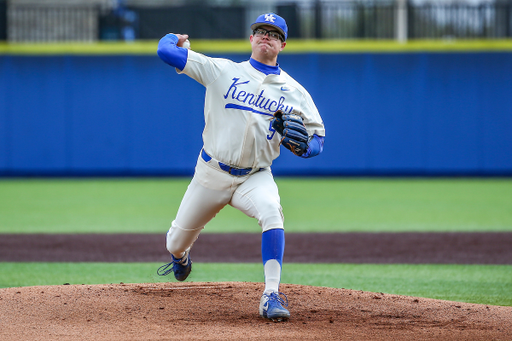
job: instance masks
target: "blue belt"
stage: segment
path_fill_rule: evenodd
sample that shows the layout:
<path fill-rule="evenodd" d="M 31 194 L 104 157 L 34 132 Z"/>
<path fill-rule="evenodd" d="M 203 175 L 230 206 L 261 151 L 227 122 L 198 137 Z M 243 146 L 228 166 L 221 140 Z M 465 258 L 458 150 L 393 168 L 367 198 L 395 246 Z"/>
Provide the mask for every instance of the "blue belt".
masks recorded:
<path fill-rule="evenodd" d="M 235 168 L 225 164 L 218 162 L 219 167 L 230 174 L 236 176 L 243 176 L 249 174 L 252 170 L 253 172 L 253 168 L 247 168 L 243 169 Z M 202 159 L 206 162 L 208 162 L 213 158 L 207 154 L 203 149 L 201 152 L 201 155 Z M 262 169 L 264 168 L 260 168 L 258 171 Z"/>

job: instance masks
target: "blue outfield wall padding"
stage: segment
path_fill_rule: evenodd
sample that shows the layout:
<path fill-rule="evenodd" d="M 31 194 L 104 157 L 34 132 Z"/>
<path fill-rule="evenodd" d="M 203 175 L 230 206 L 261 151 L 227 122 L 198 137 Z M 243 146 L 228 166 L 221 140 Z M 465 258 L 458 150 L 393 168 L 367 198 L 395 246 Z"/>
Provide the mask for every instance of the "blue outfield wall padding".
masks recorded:
<path fill-rule="evenodd" d="M 511 74 L 512 66 L 512 56 L 509 54 L 494 54 L 487 57 L 485 68 L 477 67 L 481 81 L 480 85 L 481 97 L 480 109 L 481 111 L 481 135 L 482 143 L 481 152 L 482 164 L 484 169 L 491 169 L 499 171 L 508 172 L 512 169 L 512 78 Z"/>
<path fill-rule="evenodd" d="M 11 67 L 8 97 L 9 134 L 9 163 L 13 169 L 30 172 L 39 170 L 49 171 L 66 167 L 66 135 L 68 131 L 69 111 L 68 101 L 65 96 L 67 89 L 65 60 L 61 58 L 20 58 L 13 61 Z"/>
<path fill-rule="evenodd" d="M 319 156 L 311 159 L 299 159 L 283 148 L 281 157 L 274 162 L 273 170 L 276 175 L 512 175 L 512 52 L 442 53 L 423 53 L 320 53 L 284 54 L 279 57 L 280 66 L 307 88 L 319 108 L 326 125 L 325 151 Z M 202 142 L 204 87 L 165 64 L 156 56 L 132 55 L 71 55 L 37 56 L 0 55 L 0 175 L 192 175 Z M 221 55 L 239 62 L 247 58 L 246 54 Z"/>
<path fill-rule="evenodd" d="M 0 55 L 0 173 L 9 168 L 8 160 L 10 159 L 10 133 L 9 128 L 11 124 L 9 120 L 12 110 L 9 108 L 7 99 L 9 96 L 9 86 L 11 83 L 12 66 L 10 64 L 10 58 L 2 57 Z"/>

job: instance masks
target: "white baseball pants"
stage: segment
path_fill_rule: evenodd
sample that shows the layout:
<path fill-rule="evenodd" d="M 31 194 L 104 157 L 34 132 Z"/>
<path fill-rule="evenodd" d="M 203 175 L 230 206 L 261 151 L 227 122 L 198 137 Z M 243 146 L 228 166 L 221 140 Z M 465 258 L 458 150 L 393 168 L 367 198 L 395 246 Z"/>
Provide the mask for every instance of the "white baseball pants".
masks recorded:
<path fill-rule="evenodd" d="M 207 223 L 224 207 L 228 204 L 241 211 L 250 217 L 256 218 L 263 231 L 279 228 L 283 229 L 284 220 L 277 187 L 269 167 L 259 171 L 254 171 L 245 176 L 234 176 L 220 169 L 215 159 L 206 162 L 199 155 L 194 176 L 185 193 L 176 216 L 167 234 L 166 245 L 168 251 L 180 259 L 184 252 L 192 246 Z"/>

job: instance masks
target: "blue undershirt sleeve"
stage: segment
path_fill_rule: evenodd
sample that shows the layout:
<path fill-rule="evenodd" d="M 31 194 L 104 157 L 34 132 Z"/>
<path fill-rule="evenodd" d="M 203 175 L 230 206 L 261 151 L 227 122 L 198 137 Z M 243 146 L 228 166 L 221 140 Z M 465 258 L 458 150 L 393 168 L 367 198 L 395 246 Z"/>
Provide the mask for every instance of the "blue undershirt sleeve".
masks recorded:
<path fill-rule="evenodd" d="M 320 154 L 323 150 L 324 141 L 324 137 L 321 137 L 315 134 L 311 140 L 309 142 L 307 151 L 299 157 L 306 158 L 308 158 L 316 156 Z"/>
<path fill-rule="evenodd" d="M 173 34 L 168 34 L 159 41 L 157 53 L 160 58 L 166 63 L 180 70 L 183 70 L 187 62 L 188 54 L 188 49 L 177 46 L 178 41 L 178 37 Z"/>

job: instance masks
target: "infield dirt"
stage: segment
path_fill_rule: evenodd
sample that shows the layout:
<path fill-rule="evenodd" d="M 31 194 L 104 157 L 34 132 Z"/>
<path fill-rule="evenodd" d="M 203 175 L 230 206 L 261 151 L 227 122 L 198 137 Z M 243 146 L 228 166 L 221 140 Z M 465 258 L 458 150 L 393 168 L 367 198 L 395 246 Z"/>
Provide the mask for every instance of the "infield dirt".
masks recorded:
<path fill-rule="evenodd" d="M 179 283 L 163 283 L 19 287 L 0 289 L 0 340 L 301 340 L 512 340 L 512 307 L 491 306 L 341 289 L 282 284 L 280 288 L 289 298 L 291 318 L 288 322 L 274 323 L 258 316 L 258 307 L 263 284 L 233 282 L 215 283 L 189 282 Z M 510 264 L 512 258 L 510 249 L 511 233 L 492 234 L 392 234 L 290 235 L 287 241 L 287 261 L 302 261 L 305 248 L 313 248 L 322 257 L 335 256 L 323 261 L 338 262 L 363 262 L 379 260 L 383 263 L 403 262 L 417 263 L 426 262 L 449 263 Z M 0 261 L 156 261 L 168 257 L 162 249 L 160 235 L 2 235 L 0 242 Z M 203 235 L 195 246 L 194 261 L 229 261 L 220 243 L 231 242 L 240 253 L 231 260 L 259 261 L 259 237 L 241 234 L 237 235 Z"/>
<path fill-rule="evenodd" d="M 281 288 L 291 299 L 289 308 L 292 318 L 287 322 L 275 323 L 259 317 L 257 309 L 262 287 L 260 283 L 225 282 L 221 283 L 174 283 L 95 285 L 70 285 L 0 289 L 0 340 L 250 340 L 512 340 L 511 323 L 512 307 L 489 306 L 340 289 L 283 284 Z"/>

